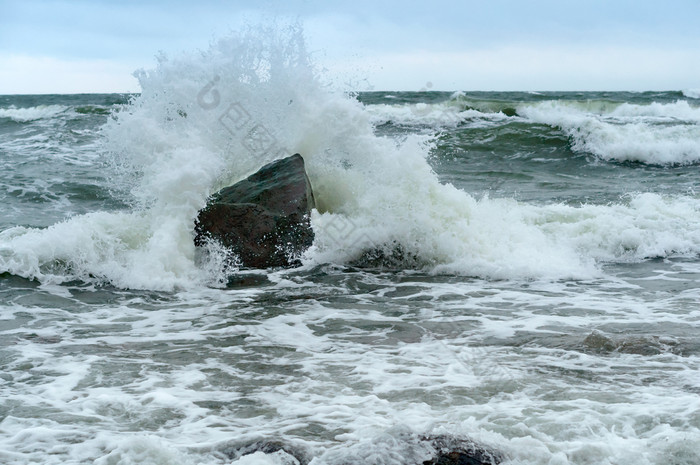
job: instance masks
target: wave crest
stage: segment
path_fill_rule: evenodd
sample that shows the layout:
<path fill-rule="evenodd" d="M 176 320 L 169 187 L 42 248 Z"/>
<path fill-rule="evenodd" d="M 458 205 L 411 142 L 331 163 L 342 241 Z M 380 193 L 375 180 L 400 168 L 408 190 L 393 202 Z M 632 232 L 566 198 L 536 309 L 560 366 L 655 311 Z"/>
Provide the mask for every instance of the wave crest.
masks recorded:
<path fill-rule="evenodd" d="M 68 109 L 68 107 L 57 105 L 39 105 L 39 106 L 23 108 L 17 108 L 12 106 L 4 109 L 0 109 L 0 118 L 6 118 L 16 122 L 22 123 L 34 121 L 42 119 L 48 119 L 52 118 Z"/>
<path fill-rule="evenodd" d="M 559 128 L 572 139 L 572 150 L 583 152 L 589 152 L 605 160 L 632 161 L 650 164 L 692 164 L 700 162 L 700 108 L 692 108 L 685 102 L 666 104 L 636 105 L 622 104 L 607 112 L 598 114 L 576 108 L 568 104 L 557 101 L 549 101 L 538 104 L 522 106 L 518 109 L 518 113 L 531 121 Z"/>

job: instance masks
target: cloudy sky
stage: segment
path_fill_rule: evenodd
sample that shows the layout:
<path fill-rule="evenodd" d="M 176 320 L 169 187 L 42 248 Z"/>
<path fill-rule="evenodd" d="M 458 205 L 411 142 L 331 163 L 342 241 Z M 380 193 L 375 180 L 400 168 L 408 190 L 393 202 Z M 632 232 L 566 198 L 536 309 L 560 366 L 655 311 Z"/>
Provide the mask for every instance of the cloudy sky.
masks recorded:
<path fill-rule="evenodd" d="M 115 92 L 139 91 L 138 84 L 132 74 L 136 69 L 154 67 L 156 53 L 175 55 L 179 52 L 207 48 L 209 41 L 267 17 L 301 21 L 314 58 L 332 79 L 348 79 L 360 90 L 417 90 L 427 87 L 442 90 L 679 90 L 700 88 L 700 0 L 441 0 L 405 1 L 357 0 L 342 2 L 314 0 L 186 0 L 0 0 L 0 94 L 36 93 Z"/>

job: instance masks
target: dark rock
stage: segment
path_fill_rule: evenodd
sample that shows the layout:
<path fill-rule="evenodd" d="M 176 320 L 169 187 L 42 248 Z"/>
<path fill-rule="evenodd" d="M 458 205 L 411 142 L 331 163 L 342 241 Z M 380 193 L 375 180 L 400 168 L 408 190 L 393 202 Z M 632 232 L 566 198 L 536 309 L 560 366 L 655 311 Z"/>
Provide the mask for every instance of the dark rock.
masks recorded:
<path fill-rule="evenodd" d="M 478 445 L 470 440 L 446 436 L 436 436 L 434 437 L 427 437 L 423 439 L 428 441 L 436 451 L 436 455 L 429 460 L 423 462 L 423 465 L 497 465 L 503 461 L 503 456 L 499 453 L 482 446 Z"/>
<path fill-rule="evenodd" d="M 657 355 L 668 352 L 674 353 L 678 353 L 677 342 L 668 338 L 661 338 L 657 336 L 626 336 L 619 338 L 613 338 L 603 334 L 598 331 L 594 331 L 586 337 L 583 342 L 586 348 L 605 354 L 612 353 L 620 353 L 640 355 Z"/>
<path fill-rule="evenodd" d="M 302 445 L 278 440 L 271 440 L 264 439 L 244 444 L 232 444 L 220 449 L 220 452 L 224 454 L 229 460 L 237 460 L 242 457 L 257 452 L 262 452 L 266 454 L 270 454 L 282 451 L 295 461 L 300 465 L 307 465 L 311 460 L 311 454 L 308 448 Z"/>
<path fill-rule="evenodd" d="M 425 465 L 490 465 L 500 463 L 495 461 L 490 458 L 477 453 L 476 455 L 472 453 L 461 451 L 449 451 L 438 454 L 438 456 L 422 463 Z"/>
<path fill-rule="evenodd" d="M 356 259 L 349 264 L 357 268 L 370 269 L 396 270 L 413 269 L 419 269 L 422 264 L 420 258 L 417 254 L 407 252 L 401 244 L 394 242 L 393 243 L 367 249 Z"/>
<path fill-rule="evenodd" d="M 273 284 L 266 275 L 252 274 L 246 274 L 236 273 L 228 276 L 226 287 L 229 288 L 252 288 L 250 287 L 258 288 L 268 286 Z"/>
<path fill-rule="evenodd" d="M 594 331 L 586 337 L 583 342 L 586 347 L 600 352 L 610 352 L 616 349 L 616 345 L 614 341 L 609 337 L 597 331 Z"/>
<path fill-rule="evenodd" d="M 271 454 L 283 452 L 280 456 L 282 463 L 292 465 L 307 465 L 316 459 L 321 463 L 334 463 L 338 465 L 370 465 L 384 462 L 383 457 L 388 462 L 410 465 L 421 465 L 420 460 L 426 457 L 431 457 L 423 461 L 422 465 L 497 465 L 504 461 L 504 456 L 500 453 L 478 444 L 469 439 L 445 435 L 419 436 L 412 433 L 396 434 L 390 435 L 383 435 L 369 444 L 358 444 L 344 450 L 329 450 L 320 457 L 314 457 L 310 448 L 299 442 L 275 439 L 262 439 L 245 442 L 230 442 L 222 446 L 216 447 L 215 451 L 230 460 L 237 460 L 242 457 L 257 452 Z"/>
<path fill-rule="evenodd" d="M 298 265 L 298 258 L 313 242 L 314 234 L 310 224 L 309 212 L 315 205 L 313 194 L 301 155 L 295 155 L 270 163 L 246 179 L 223 189 L 212 196 L 205 207 L 199 212 L 195 225 L 195 245 L 202 246 L 211 240 L 216 241 L 237 255 L 241 266 L 251 268 L 285 267 Z"/>

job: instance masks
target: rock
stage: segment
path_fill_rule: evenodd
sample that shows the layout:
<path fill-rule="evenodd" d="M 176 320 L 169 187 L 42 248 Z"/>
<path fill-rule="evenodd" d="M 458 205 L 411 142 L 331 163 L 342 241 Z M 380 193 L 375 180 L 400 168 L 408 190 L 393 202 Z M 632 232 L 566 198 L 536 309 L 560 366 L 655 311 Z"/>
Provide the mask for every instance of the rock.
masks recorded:
<path fill-rule="evenodd" d="M 621 338 L 614 338 L 607 336 L 596 330 L 587 336 L 583 342 L 586 348 L 605 354 L 617 352 L 620 353 L 642 355 L 657 355 L 668 352 L 674 353 L 678 353 L 677 341 L 669 338 L 661 338 L 657 336 L 625 336 Z"/>
<path fill-rule="evenodd" d="M 478 453 L 471 453 L 463 451 L 447 451 L 441 453 L 436 457 L 424 462 L 423 465 L 494 465 L 500 463 L 489 458 Z"/>
<path fill-rule="evenodd" d="M 314 235 L 311 227 L 309 213 L 315 206 L 314 197 L 301 155 L 297 154 L 268 164 L 246 179 L 223 189 L 212 196 L 205 207 L 199 213 L 195 223 L 195 245 L 202 246 L 211 240 L 216 241 L 237 255 L 241 265 L 248 268 L 286 267 L 298 265 L 298 257 L 313 243 Z"/>
<path fill-rule="evenodd" d="M 419 269 L 422 264 L 420 258 L 417 254 L 407 252 L 401 244 L 394 242 L 392 243 L 366 249 L 358 258 L 349 263 L 350 265 L 358 268 L 392 270 Z"/>
<path fill-rule="evenodd" d="M 586 347 L 600 352 L 611 352 L 616 349 L 616 345 L 614 341 L 609 337 L 603 334 L 598 331 L 594 331 L 586 337 L 583 342 Z"/>
<path fill-rule="evenodd" d="M 504 461 L 504 456 L 500 453 L 478 444 L 469 439 L 445 435 L 419 436 L 409 432 L 404 434 L 395 432 L 377 438 L 370 443 L 355 444 L 347 448 L 332 448 L 315 458 L 311 449 L 302 443 L 278 439 L 260 439 L 248 442 L 232 442 L 216 447 L 216 451 L 230 460 L 237 460 L 242 457 L 257 453 L 262 453 L 275 456 L 276 461 L 285 465 L 307 465 L 312 462 L 317 463 L 331 463 L 339 465 L 371 465 L 379 463 L 399 463 L 405 465 L 455 465 L 497 465 Z"/>
<path fill-rule="evenodd" d="M 477 444 L 468 439 L 460 439 L 455 437 L 445 436 L 424 437 L 424 440 L 429 442 L 436 451 L 436 455 L 429 460 L 423 462 L 423 465 L 497 465 L 503 461 L 503 455 L 488 448 Z"/>
<path fill-rule="evenodd" d="M 279 462 L 297 465 L 307 465 L 311 460 L 311 453 L 309 449 L 302 445 L 289 442 L 284 442 L 280 440 L 272 440 L 263 439 L 252 442 L 240 444 L 230 444 L 219 450 L 230 460 L 237 460 L 244 456 L 260 452 L 267 454 L 277 454 Z"/>

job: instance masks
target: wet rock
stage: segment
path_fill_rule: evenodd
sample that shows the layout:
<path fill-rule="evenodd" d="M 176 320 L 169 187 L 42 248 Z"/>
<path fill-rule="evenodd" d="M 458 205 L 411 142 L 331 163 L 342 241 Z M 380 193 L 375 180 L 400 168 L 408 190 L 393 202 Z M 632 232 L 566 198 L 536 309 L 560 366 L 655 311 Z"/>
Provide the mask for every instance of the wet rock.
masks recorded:
<path fill-rule="evenodd" d="M 301 155 L 295 155 L 270 163 L 246 179 L 219 191 L 210 198 L 205 208 L 200 211 L 195 223 L 195 245 L 202 246 L 213 240 L 234 253 L 242 266 L 249 268 L 286 267 L 299 265 L 298 257 L 313 243 L 314 235 L 311 227 L 309 213 L 315 205 L 314 197 Z"/>
<path fill-rule="evenodd" d="M 35 333 L 30 333 L 23 336 L 22 337 L 27 340 L 31 341 L 35 343 L 44 344 L 56 344 L 62 342 L 62 338 L 56 335 L 52 336 L 41 336 Z"/>
<path fill-rule="evenodd" d="M 385 244 L 380 247 L 373 247 L 366 250 L 356 259 L 349 264 L 357 268 L 372 269 L 394 270 L 413 269 L 417 269 L 421 267 L 422 263 L 418 255 L 407 251 L 401 244 L 395 242 L 390 244 Z"/>
<path fill-rule="evenodd" d="M 256 288 L 265 287 L 273 284 L 266 275 L 239 273 L 229 275 L 226 285 L 227 288 L 241 289 L 248 288 Z"/>
<path fill-rule="evenodd" d="M 585 346 L 591 349 L 596 350 L 602 352 L 611 352 L 616 349 L 616 345 L 614 341 L 609 337 L 603 334 L 598 331 L 594 331 L 586 337 L 583 342 Z"/>
<path fill-rule="evenodd" d="M 307 446 L 300 442 L 275 439 L 262 439 L 245 442 L 232 442 L 216 448 L 215 452 L 223 455 L 229 460 L 237 460 L 242 457 L 257 454 L 273 455 L 278 463 L 286 465 L 307 465 L 311 462 L 338 465 L 371 465 L 381 463 L 390 463 L 406 465 L 497 465 L 505 460 L 502 454 L 487 447 L 478 444 L 469 439 L 446 435 L 422 436 L 398 429 L 367 442 L 351 445 L 347 447 L 334 447 L 315 457 Z"/>
<path fill-rule="evenodd" d="M 670 351 L 671 347 L 662 343 L 658 337 L 651 336 L 653 337 L 630 337 L 622 339 L 619 343 L 618 348 L 618 352 L 627 354 L 644 355 L 648 356 L 661 354 L 665 352 Z"/>
<path fill-rule="evenodd" d="M 594 350 L 600 353 L 616 353 L 640 355 L 657 355 L 668 352 L 675 353 L 679 352 L 676 341 L 669 338 L 663 338 L 656 336 L 627 336 L 619 338 L 613 338 L 603 334 L 598 331 L 594 331 L 586 337 L 583 342 L 586 347 Z"/>
<path fill-rule="evenodd" d="M 327 451 L 318 458 L 318 463 L 338 465 L 366 465 L 382 463 L 387 463 L 405 465 L 498 465 L 504 460 L 503 455 L 487 447 L 476 443 L 469 438 L 446 435 L 419 435 L 402 426 L 398 426 L 390 429 L 383 434 L 370 440 L 363 441 L 345 448 L 334 448 Z"/>
<path fill-rule="evenodd" d="M 436 452 L 435 456 L 428 460 L 423 462 L 423 465 L 497 465 L 503 461 L 503 455 L 488 448 L 477 444 L 470 440 L 447 436 L 436 436 L 434 437 L 427 437 L 423 439 L 429 442 Z"/>
<path fill-rule="evenodd" d="M 311 460 L 311 455 L 309 450 L 303 446 L 277 440 L 270 440 L 264 439 L 244 444 L 229 445 L 219 450 L 230 460 L 237 460 L 242 457 L 260 452 L 266 454 L 277 454 L 280 462 L 296 465 L 307 465 Z"/>

